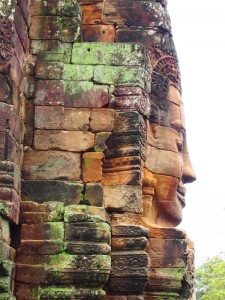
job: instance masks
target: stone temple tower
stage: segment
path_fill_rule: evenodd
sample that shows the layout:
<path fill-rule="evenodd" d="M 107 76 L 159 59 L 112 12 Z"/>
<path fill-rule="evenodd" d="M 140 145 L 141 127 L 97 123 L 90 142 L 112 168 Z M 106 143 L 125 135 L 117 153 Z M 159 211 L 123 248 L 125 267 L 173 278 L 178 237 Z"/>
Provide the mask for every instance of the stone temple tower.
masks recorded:
<path fill-rule="evenodd" d="M 1 1 L 0 10 L 5 13 L 0 16 L 0 300 L 157 300 L 194 299 L 193 275 L 194 269 L 194 249 L 185 232 L 175 228 L 182 221 L 182 211 L 185 206 L 185 184 L 195 180 L 195 174 L 192 168 L 187 147 L 179 65 L 171 31 L 171 26 L 166 0 L 18 0 L 13 2 Z"/>

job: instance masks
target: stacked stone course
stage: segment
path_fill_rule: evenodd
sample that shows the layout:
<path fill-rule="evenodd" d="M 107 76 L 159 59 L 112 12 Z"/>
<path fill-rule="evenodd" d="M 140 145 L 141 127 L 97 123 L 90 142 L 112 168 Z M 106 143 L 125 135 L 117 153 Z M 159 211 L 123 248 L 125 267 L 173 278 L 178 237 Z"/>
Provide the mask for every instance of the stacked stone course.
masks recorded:
<path fill-rule="evenodd" d="M 165 134 L 163 126 L 169 127 L 172 119 L 183 114 L 182 102 L 176 102 L 176 91 L 180 91 L 180 76 L 166 1 L 134 0 L 69 0 L 65 1 L 17 0 L 13 21 L 0 17 L 0 23 L 5 29 L 1 32 L 4 42 L 0 44 L 0 272 L 0 299 L 35 300 L 66 299 L 145 300 L 168 299 L 190 299 L 193 289 L 193 246 L 183 231 L 156 225 L 145 220 L 150 216 L 155 184 L 160 182 L 172 185 L 178 181 L 180 170 L 174 168 L 173 181 L 167 182 L 169 171 L 180 153 L 170 140 L 177 134 L 172 127 L 165 146 L 158 144 L 157 138 Z M 159 166 L 163 159 L 161 154 L 168 152 L 168 159 L 164 163 L 163 176 L 159 170 Z M 156 103 L 160 103 L 162 115 L 158 113 Z M 172 107 L 170 116 L 166 115 L 168 107 Z"/>

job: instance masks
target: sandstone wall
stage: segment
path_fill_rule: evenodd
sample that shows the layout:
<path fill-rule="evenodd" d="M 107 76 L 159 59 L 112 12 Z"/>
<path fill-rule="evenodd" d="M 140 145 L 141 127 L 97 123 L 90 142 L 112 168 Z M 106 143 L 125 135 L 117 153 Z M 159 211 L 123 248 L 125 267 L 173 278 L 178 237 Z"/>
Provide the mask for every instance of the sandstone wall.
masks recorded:
<path fill-rule="evenodd" d="M 149 133 L 149 120 L 157 121 L 152 119 L 154 104 L 160 102 L 165 112 L 172 106 L 173 115 L 182 109 L 179 104 L 167 100 L 167 87 L 170 82 L 180 91 L 180 74 L 171 32 L 171 27 L 165 1 L 107 0 L 51 1 L 17 0 L 13 21 L 1 18 L 2 32 L 0 78 L 1 85 L 0 100 L 0 197 L 0 299 L 96 299 L 115 300 L 189 299 L 193 291 L 193 246 L 184 232 L 176 229 L 157 226 L 145 220 L 150 213 L 155 181 L 157 177 L 157 165 L 148 154 L 156 148 Z M 166 150 L 169 154 L 168 160 L 173 160 L 177 150 L 172 150 L 169 142 Z M 168 173 L 159 178 L 164 182 Z M 178 176 L 175 169 L 173 176 Z"/>

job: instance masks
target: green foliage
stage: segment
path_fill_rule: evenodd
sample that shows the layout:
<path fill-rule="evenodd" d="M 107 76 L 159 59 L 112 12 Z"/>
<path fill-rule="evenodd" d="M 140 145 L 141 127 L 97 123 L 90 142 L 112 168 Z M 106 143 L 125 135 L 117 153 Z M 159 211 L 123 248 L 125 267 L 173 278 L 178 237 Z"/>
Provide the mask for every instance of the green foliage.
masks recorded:
<path fill-rule="evenodd" d="M 12 18 L 13 10 L 13 1 L 11 0 L 1 0 L 0 3 L 0 15 L 2 15 L 9 18 Z"/>
<path fill-rule="evenodd" d="M 217 256 L 210 258 L 198 268 L 197 269 L 195 274 L 196 282 L 196 289 L 197 291 L 196 296 L 198 300 L 225 300 L 225 253 L 222 253 Z"/>

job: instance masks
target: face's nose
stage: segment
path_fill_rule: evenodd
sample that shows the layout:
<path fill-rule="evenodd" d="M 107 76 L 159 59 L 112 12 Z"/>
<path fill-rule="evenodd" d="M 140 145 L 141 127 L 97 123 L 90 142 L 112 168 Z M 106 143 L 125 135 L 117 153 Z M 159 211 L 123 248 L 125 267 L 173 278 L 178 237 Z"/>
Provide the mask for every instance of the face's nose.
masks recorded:
<path fill-rule="evenodd" d="M 189 155 L 188 153 L 184 153 L 183 156 L 183 169 L 182 180 L 184 184 L 187 183 L 191 183 L 196 180 L 196 175 L 192 166 Z"/>

